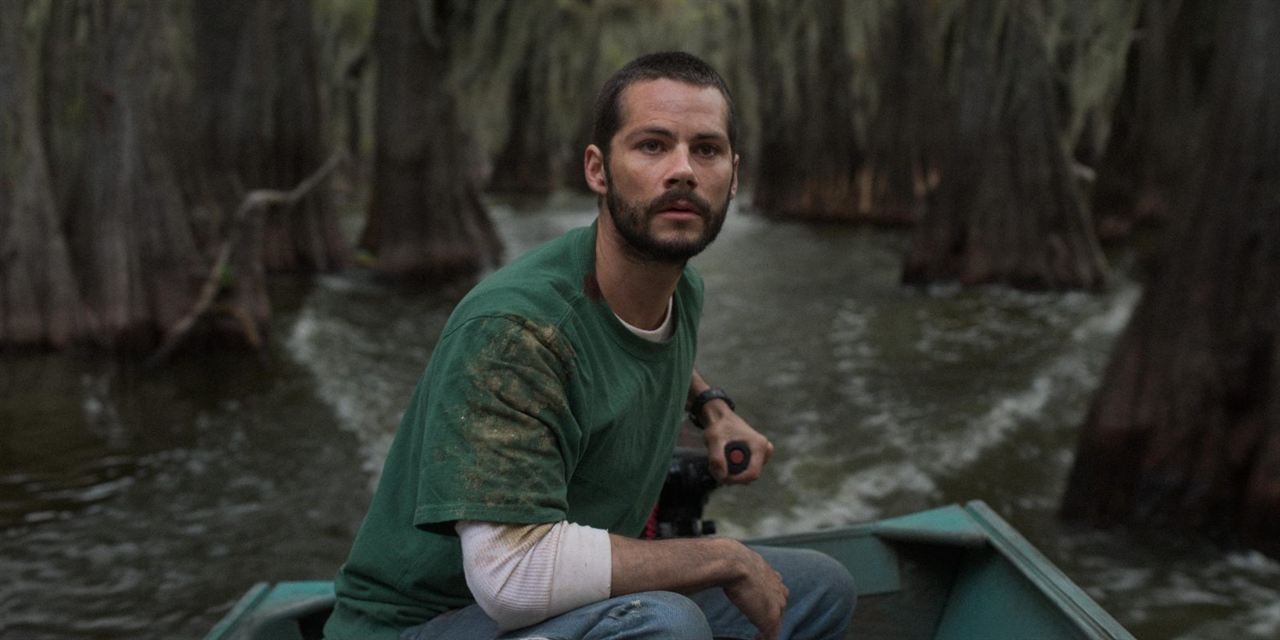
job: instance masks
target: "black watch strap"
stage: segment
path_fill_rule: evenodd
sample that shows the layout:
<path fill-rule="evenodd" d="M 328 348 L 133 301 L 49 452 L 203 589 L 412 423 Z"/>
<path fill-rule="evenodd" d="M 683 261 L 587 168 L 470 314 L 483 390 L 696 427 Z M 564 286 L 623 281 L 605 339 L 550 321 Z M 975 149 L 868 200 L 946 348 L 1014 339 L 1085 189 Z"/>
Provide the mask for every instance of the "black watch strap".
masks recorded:
<path fill-rule="evenodd" d="M 716 387 L 710 387 L 696 396 L 689 406 L 688 415 L 690 422 L 700 429 L 704 429 L 706 425 L 702 422 L 701 412 L 706 403 L 712 400 L 719 399 L 725 401 L 732 410 L 737 409 L 733 401 L 723 389 Z"/>

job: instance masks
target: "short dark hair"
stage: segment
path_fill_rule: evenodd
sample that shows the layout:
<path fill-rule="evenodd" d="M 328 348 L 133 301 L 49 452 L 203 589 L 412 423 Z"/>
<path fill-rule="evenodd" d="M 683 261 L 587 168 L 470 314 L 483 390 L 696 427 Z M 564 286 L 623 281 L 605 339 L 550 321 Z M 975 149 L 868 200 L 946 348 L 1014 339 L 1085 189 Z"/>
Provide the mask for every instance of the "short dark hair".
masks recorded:
<path fill-rule="evenodd" d="M 606 81 L 596 99 L 593 115 L 592 143 L 602 150 L 604 157 L 609 157 L 611 140 L 621 126 L 623 118 L 620 101 L 623 91 L 629 86 L 637 82 L 661 79 L 669 79 L 700 87 L 713 87 L 719 90 L 727 105 L 727 125 L 730 148 L 736 149 L 737 132 L 734 103 L 725 81 L 714 68 L 696 56 L 681 51 L 671 51 L 648 54 L 638 57 L 617 71 Z"/>

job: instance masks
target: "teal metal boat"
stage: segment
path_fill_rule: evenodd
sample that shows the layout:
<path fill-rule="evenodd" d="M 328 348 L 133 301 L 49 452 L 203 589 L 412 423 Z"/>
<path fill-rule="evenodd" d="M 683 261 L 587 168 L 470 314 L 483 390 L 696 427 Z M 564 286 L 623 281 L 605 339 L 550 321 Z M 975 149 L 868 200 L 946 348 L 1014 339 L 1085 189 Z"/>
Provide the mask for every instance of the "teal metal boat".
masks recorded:
<path fill-rule="evenodd" d="M 845 528 L 749 541 L 754 543 L 821 550 L 845 564 L 857 581 L 859 598 L 849 637 L 861 640 L 979 640 L 1030 640 L 1133 639 L 1132 635 L 982 501 L 973 501 L 963 506 L 955 505 Z M 212 631 L 205 640 L 304 640 L 318 637 L 334 600 L 332 582 L 314 581 L 254 585 Z"/>

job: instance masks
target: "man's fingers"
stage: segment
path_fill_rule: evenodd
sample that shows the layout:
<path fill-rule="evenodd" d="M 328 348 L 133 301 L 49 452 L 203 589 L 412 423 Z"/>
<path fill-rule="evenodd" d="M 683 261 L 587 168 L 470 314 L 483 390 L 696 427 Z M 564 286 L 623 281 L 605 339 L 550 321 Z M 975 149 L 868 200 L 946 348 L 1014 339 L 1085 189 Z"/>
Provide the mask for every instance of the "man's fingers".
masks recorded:
<path fill-rule="evenodd" d="M 727 474 L 727 465 L 722 448 L 710 447 L 708 451 L 708 461 L 710 470 L 714 478 L 721 483 L 725 482 Z"/>
<path fill-rule="evenodd" d="M 748 468 L 739 473 L 732 475 L 725 475 L 721 481 L 725 484 L 746 484 L 758 479 L 762 472 L 763 462 L 757 457 L 753 456 Z"/>
<path fill-rule="evenodd" d="M 746 483 L 751 482 L 759 478 L 762 474 L 763 468 L 768 461 L 772 454 L 773 448 L 772 443 L 765 439 L 763 444 L 757 443 L 751 447 L 752 451 L 752 455 L 748 469 L 732 478 L 735 483 Z"/>
<path fill-rule="evenodd" d="M 779 635 L 781 624 L 781 613 L 778 616 L 768 628 L 761 630 L 761 635 L 768 640 L 776 640 Z"/>

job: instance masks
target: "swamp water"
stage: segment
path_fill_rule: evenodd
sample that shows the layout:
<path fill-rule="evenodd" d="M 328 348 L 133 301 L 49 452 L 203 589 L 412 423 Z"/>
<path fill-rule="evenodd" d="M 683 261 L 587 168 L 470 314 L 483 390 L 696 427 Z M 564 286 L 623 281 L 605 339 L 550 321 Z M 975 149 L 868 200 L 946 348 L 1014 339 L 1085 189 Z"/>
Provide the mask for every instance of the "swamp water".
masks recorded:
<path fill-rule="evenodd" d="M 830 527 L 973 499 L 986 500 L 1139 638 L 1258 640 L 1280 637 L 1280 563 L 1251 552 L 1226 552 L 1163 536 L 1074 531 L 1061 527 L 1053 516 L 1073 454 L 1076 432 L 1116 337 L 1138 297 L 1138 287 L 1121 277 L 1107 294 L 1024 294 L 1001 289 L 905 288 L 897 284 L 904 234 L 780 223 L 732 213 L 720 239 L 695 262 L 708 283 L 698 367 L 737 398 L 741 414 L 773 438 L 779 450 L 761 482 L 717 491 L 707 511 L 725 534 L 751 537 Z M 297 296 L 291 310 L 278 314 L 269 354 L 215 354 L 142 377 L 108 364 L 41 355 L 0 360 L 0 638 L 200 638 L 256 580 L 331 579 L 358 526 L 401 411 L 462 288 L 426 295 L 405 295 L 353 276 L 325 276 Z M 591 220 L 592 201 L 569 198 L 532 211 L 493 207 L 510 256 Z"/>

